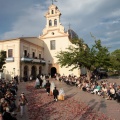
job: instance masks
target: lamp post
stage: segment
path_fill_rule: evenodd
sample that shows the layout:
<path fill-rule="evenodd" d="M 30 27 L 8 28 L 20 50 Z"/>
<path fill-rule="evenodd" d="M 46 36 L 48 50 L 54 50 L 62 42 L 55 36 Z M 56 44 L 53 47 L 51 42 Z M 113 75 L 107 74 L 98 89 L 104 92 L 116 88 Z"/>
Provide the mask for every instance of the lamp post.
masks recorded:
<path fill-rule="evenodd" d="M 14 78 L 15 76 L 15 68 L 13 68 L 14 74 Z"/>

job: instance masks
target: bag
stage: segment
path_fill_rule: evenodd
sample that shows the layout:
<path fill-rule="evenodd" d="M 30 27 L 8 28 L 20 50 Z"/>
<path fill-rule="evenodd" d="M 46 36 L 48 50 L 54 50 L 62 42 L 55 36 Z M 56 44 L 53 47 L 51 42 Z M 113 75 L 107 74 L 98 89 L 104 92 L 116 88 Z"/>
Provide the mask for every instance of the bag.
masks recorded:
<path fill-rule="evenodd" d="M 20 106 L 24 106 L 25 104 L 25 102 L 21 102 L 20 105 Z"/>

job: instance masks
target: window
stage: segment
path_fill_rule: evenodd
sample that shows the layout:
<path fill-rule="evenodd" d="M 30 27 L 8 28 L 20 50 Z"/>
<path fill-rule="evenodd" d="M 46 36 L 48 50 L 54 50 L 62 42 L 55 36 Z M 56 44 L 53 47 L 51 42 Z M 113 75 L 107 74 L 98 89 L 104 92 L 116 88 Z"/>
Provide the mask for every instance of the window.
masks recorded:
<path fill-rule="evenodd" d="M 35 58 L 35 52 L 33 52 L 32 55 L 33 58 Z"/>
<path fill-rule="evenodd" d="M 53 11 L 52 9 L 51 14 L 54 14 L 54 10 Z"/>
<path fill-rule="evenodd" d="M 57 20 L 55 18 L 54 22 L 54 26 L 57 26 Z"/>
<path fill-rule="evenodd" d="M 27 57 L 27 50 L 24 50 L 24 57 Z"/>
<path fill-rule="evenodd" d="M 55 40 L 51 40 L 50 43 L 50 48 L 51 50 L 55 50 Z"/>
<path fill-rule="evenodd" d="M 52 26 L 52 20 L 49 20 L 49 26 Z"/>
<path fill-rule="evenodd" d="M 41 54 L 39 54 L 39 59 L 41 59 Z"/>
<path fill-rule="evenodd" d="M 13 57 L 13 49 L 8 49 L 8 57 Z"/>

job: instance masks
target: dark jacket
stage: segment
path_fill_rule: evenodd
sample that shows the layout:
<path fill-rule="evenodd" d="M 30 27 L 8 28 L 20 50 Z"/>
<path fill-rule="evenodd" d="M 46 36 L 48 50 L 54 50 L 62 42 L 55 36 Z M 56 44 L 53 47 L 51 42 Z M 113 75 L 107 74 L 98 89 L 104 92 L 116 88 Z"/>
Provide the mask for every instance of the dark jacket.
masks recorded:
<path fill-rule="evenodd" d="M 3 120 L 18 120 L 16 118 L 12 116 L 9 112 L 5 112 L 3 115 Z"/>
<path fill-rule="evenodd" d="M 55 96 L 59 95 L 59 91 L 56 89 L 53 90 L 53 95 Z"/>
<path fill-rule="evenodd" d="M 48 81 L 46 84 L 46 88 L 50 88 L 50 84 L 51 85 Z"/>

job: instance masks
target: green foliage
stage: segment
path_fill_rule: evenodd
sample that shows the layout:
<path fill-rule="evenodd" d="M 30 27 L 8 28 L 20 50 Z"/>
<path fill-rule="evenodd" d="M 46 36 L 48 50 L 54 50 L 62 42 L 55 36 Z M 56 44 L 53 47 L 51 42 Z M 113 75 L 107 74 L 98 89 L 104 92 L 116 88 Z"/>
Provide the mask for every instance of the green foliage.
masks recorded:
<path fill-rule="evenodd" d="M 56 57 L 58 58 L 58 64 L 59 62 L 61 66 L 64 66 L 68 67 L 72 65 L 74 66 L 73 69 L 83 66 L 84 67 L 90 68 L 91 66 L 91 62 L 90 64 L 91 59 L 90 50 L 86 44 L 84 43 L 83 39 L 73 39 L 72 41 L 73 45 L 68 47 L 66 50 L 67 51 L 60 51 L 57 55 Z M 89 59 L 89 63 L 88 61 Z"/>
<path fill-rule="evenodd" d="M 0 51 L 0 69 L 2 69 L 2 67 L 5 63 L 6 55 L 6 51 Z"/>
<path fill-rule="evenodd" d="M 92 46 L 93 55 L 94 59 L 94 67 L 97 68 L 101 67 L 106 68 L 110 66 L 111 66 L 110 59 L 110 52 L 109 52 L 107 47 L 103 46 L 102 47 L 101 40 L 95 40 L 95 45 Z"/>
<path fill-rule="evenodd" d="M 72 69 L 83 67 L 85 67 L 90 70 L 93 68 L 102 67 L 106 68 L 111 65 L 110 62 L 110 54 L 107 47 L 105 47 L 101 45 L 101 41 L 95 39 L 95 44 L 91 47 L 93 48 L 89 48 L 87 44 L 84 43 L 83 39 L 73 39 L 72 41 L 73 45 L 69 46 L 66 50 L 67 51 L 60 51 L 57 55 L 56 57 L 58 58 L 58 62 L 61 66 L 65 66 L 68 67 L 73 65 L 74 67 Z"/>
<path fill-rule="evenodd" d="M 116 70 L 120 71 L 120 49 L 118 49 L 114 51 L 111 53 L 110 59 L 112 64 L 112 68 L 115 70 Z"/>

